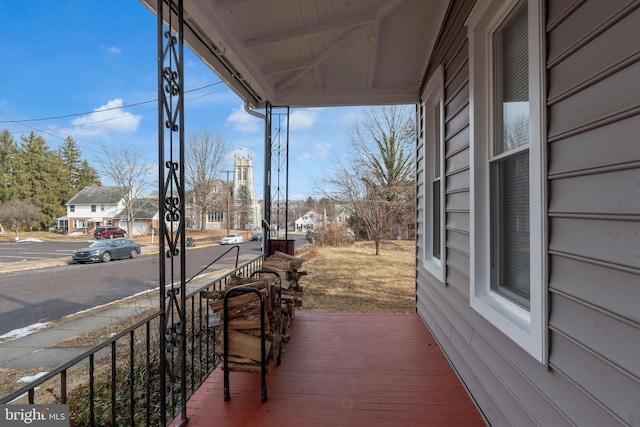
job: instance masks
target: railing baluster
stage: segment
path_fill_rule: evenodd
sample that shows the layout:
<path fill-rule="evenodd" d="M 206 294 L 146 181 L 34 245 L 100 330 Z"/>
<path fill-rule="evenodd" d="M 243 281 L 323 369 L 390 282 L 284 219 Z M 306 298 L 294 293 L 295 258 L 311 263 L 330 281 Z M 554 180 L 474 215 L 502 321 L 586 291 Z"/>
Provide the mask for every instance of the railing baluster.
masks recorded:
<path fill-rule="evenodd" d="M 94 376 L 94 358 L 95 354 L 93 352 L 89 357 L 90 365 L 90 369 L 89 374 L 90 378 L 89 383 L 89 396 L 90 403 L 89 401 L 90 415 L 90 422 L 91 426 L 95 426 L 95 414 L 94 403 L 95 399 Z"/>
<path fill-rule="evenodd" d="M 116 391 L 117 387 L 116 380 L 117 373 L 116 372 L 117 368 L 116 347 L 116 343 L 115 341 L 111 343 L 111 402 L 112 426 L 117 426 L 116 420 L 117 416 L 116 409 Z"/>
<path fill-rule="evenodd" d="M 146 323 L 146 423 L 147 427 L 151 426 L 151 328 L 150 321 Z"/>
<path fill-rule="evenodd" d="M 199 343 L 199 353 L 198 358 L 200 362 L 202 370 L 202 363 L 203 359 L 202 354 L 203 345 L 208 341 L 208 329 L 203 328 L 203 311 L 202 307 L 203 307 L 202 303 L 203 299 L 200 293 L 198 297 L 198 302 L 199 306 L 198 309 L 199 317 L 198 322 L 198 326 L 200 333 L 199 338 L 200 336 Z M 199 377 L 199 382 L 203 381 L 202 380 L 202 373 Z M 206 318 L 208 322 L 208 316 L 204 318 Z M 207 365 L 205 369 L 209 366 Z"/>
<path fill-rule="evenodd" d="M 134 330 L 131 330 L 130 333 L 130 412 L 130 425 L 133 426 L 135 425 L 135 412 L 136 414 L 135 405 L 135 352 L 134 345 L 135 343 Z"/>
<path fill-rule="evenodd" d="M 67 370 L 65 369 L 60 372 L 60 399 L 62 404 L 66 404 L 67 402 Z"/>
<path fill-rule="evenodd" d="M 195 340 L 195 319 L 194 300 L 194 296 L 191 296 L 190 300 L 191 308 L 191 385 L 189 391 L 193 391 L 195 382 L 195 350 L 194 346 Z"/>

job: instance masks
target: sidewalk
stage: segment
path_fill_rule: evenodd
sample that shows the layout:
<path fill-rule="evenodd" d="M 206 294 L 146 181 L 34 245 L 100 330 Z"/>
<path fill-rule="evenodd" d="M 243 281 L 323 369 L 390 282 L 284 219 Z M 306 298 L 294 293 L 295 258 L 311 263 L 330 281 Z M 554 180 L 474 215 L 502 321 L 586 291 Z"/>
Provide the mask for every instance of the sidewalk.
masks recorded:
<path fill-rule="evenodd" d="M 158 307 L 158 297 L 157 289 L 148 292 L 144 295 L 135 296 L 84 312 L 75 314 L 63 319 L 43 325 L 42 329 L 36 329 L 25 335 L 0 343 L 0 368 L 13 369 L 25 369 L 36 368 L 51 369 L 69 361 L 87 351 L 92 347 L 53 348 L 58 344 L 67 339 L 83 335 L 89 332 L 110 326 L 124 318 L 133 316 Z M 23 263 L 22 269 L 47 267 L 67 264 L 71 261 L 66 257 L 60 259 L 35 262 Z M 188 284 L 187 289 L 197 289 L 224 273 L 217 272 L 197 278 Z M 151 255 L 159 253 L 157 247 L 143 247 L 142 254 Z M 17 263 L 9 263 L 12 265 L 0 266 L 0 271 L 14 271 L 18 269 Z M 240 261 L 245 261 L 241 255 Z M 10 270 L 3 270 L 4 266 Z M 110 333 L 120 332 L 115 330 Z"/>

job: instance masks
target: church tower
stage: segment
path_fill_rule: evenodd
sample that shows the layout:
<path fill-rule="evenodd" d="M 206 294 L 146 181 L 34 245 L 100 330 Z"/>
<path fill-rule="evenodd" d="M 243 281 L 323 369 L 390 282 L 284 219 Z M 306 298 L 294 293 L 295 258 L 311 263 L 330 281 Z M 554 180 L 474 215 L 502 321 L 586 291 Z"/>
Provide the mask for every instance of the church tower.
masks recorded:
<path fill-rule="evenodd" d="M 232 217 L 234 229 L 243 230 L 252 230 L 260 227 L 262 214 L 260 205 L 258 203 L 254 186 L 252 159 L 251 154 L 245 150 L 238 150 L 235 154 L 234 165 L 233 194 L 233 213 Z"/>

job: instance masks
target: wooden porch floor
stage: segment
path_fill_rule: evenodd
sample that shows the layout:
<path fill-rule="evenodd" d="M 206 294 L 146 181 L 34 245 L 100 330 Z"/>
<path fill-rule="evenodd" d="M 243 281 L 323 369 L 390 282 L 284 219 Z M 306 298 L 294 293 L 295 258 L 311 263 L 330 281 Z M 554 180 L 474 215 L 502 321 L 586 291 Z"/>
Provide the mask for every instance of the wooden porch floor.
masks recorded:
<path fill-rule="evenodd" d="M 223 401 L 223 371 L 218 367 L 189 400 L 187 408 L 188 426 L 364 426 L 486 426 L 485 422 L 421 318 L 415 314 L 339 314 L 297 311 L 291 330 L 291 340 L 286 344 L 281 366 L 272 365 L 267 377 L 268 402 L 260 403 L 260 374 L 230 372 L 231 401 Z"/>

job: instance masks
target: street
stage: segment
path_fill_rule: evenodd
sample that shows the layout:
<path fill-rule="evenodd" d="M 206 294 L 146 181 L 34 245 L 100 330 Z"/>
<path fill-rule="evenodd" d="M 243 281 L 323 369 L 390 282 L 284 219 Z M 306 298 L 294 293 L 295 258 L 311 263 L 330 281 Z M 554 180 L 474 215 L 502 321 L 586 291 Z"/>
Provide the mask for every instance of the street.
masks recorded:
<path fill-rule="evenodd" d="M 122 299 L 158 287 L 158 255 L 149 254 L 130 259 L 92 264 L 77 264 L 1 273 L 0 278 L 0 336 L 17 329 L 41 322 L 50 322 L 71 314 Z M 204 267 L 231 247 L 215 245 L 191 248 L 187 251 L 186 274 L 187 278 L 198 273 Z M 240 264 L 261 254 L 261 242 L 246 242 L 240 245 Z M 205 272 L 209 273 L 225 268 L 232 267 L 235 263 L 235 250 L 231 252 Z M 45 252 L 32 244 L 32 253 Z M 179 277 L 179 262 L 175 276 Z M 43 249 L 47 244 L 39 243 Z M 81 242 L 79 247 L 87 246 Z"/>
<path fill-rule="evenodd" d="M 0 263 L 29 261 L 58 258 L 66 256 L 72 257 L 74 250 L 89 246 L 94 240 L 83 240 L 81 241 L 59 242 L 47 242 L 25 241 L 5 243 L 0 243 Z"/>

